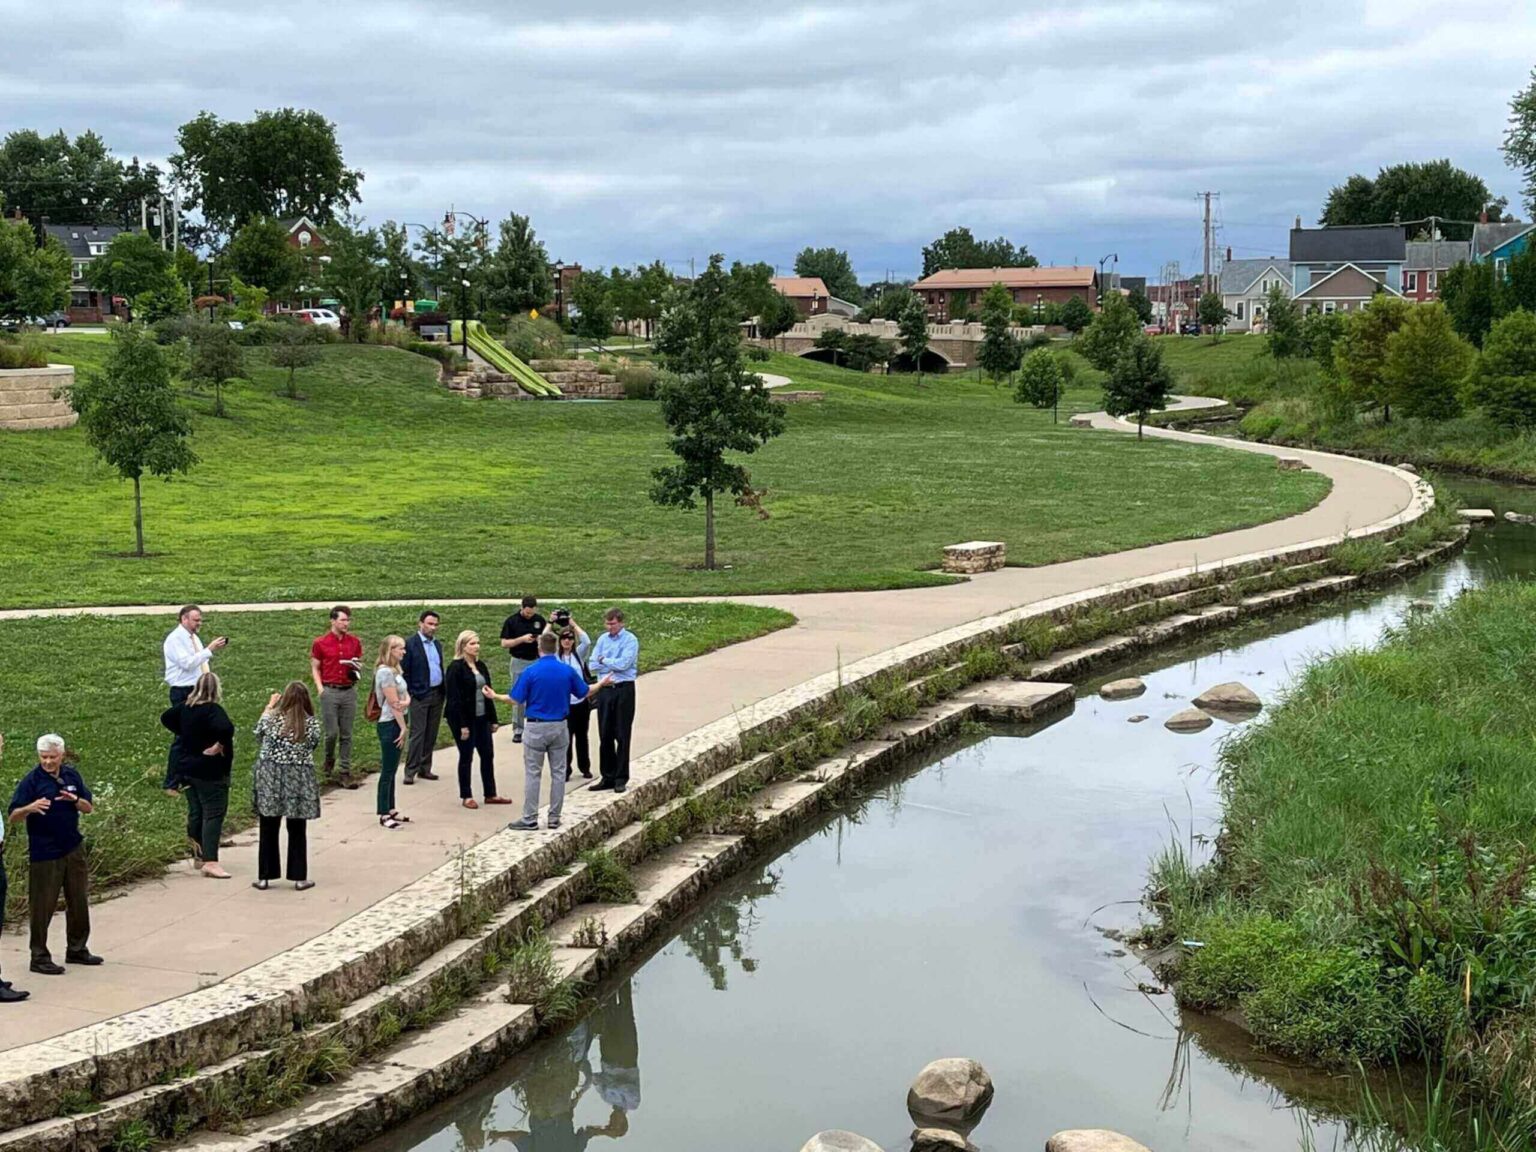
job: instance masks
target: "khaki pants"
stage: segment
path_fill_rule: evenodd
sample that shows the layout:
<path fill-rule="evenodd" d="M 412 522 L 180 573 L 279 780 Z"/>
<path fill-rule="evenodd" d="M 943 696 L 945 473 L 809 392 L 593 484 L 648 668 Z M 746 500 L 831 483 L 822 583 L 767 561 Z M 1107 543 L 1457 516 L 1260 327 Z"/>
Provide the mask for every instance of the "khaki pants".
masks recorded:
<path fill-rule="evenodd" d="M 551 779 L 548 819 L 552 825 L 560 821 L 565 791 L 569 732 L 564 719 L 557 721 L 527 721 L 524 738 L 525 796 L 521 823 L 528 825 L 536 824 L 539 804 L 543 763 L 547 755 Z"/>
<path fill-rule="evenodd" d="M 510 682 L 508 686 L 509 695 L 522 672 L 533 665 L 534 661 L 512 656 L 509 660 Z M 526 709 L 524 705 L 512 700 L 511 707 L 513 721 L 514 733 L 522 733 L 525 728 Z"/>
<path fill-rule="evenodd" d="M 321 713 L 325 736 L 324 747 L 325 764 L 328 770 L 333 764 L 342 776 L 350 774 L 353 727 L 357 708 L 357 693 L 355 687 L 344 688 L 325 686 L 321 694 Z"/>
<path fill-rule="evenodd" d="M 58 860 L 31 861 L 29 873 L 30 951 L 33 963 L 52 961 L 47 941 L 50 925 L 62 892 L 66 906 L 66 957 L 86 952 L 90 929 L 88 898 L 88 870 L 83 845 Z"/>

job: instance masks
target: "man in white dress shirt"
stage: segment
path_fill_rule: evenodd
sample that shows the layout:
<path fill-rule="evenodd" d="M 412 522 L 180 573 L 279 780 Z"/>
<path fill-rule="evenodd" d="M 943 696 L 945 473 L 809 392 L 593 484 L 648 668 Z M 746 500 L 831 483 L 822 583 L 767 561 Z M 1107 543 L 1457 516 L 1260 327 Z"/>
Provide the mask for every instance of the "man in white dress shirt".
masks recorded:
<path fill-rule="evenodd" d="M 198 636 L 203 621 L 201 609 L 196 605 L 187 605 L 180 609 L 178 625 L 169 633 L 163 644 L 164 666 L 164 680 L 168 687 L 171 707 L 177 707 L 185 701 L 199 677 L 208 670 L 211 658 L 228 644 L 227 637 L 217 637 L 205 647 Z M 163 787 L 169 795 L 178 795 L 177 767 L 179 754 L 179 737 L 172 737 Z"/>

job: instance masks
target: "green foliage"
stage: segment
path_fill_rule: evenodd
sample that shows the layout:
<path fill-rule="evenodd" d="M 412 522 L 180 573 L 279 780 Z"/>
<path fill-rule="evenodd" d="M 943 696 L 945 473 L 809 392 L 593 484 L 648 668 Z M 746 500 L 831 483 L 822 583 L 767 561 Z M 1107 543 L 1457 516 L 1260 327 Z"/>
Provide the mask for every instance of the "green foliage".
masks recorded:
<path fill-rule="evenodd" d="M 1469 395 L 1474 402 L 1483 407 L 1494 420 L 1505 427 L 1523 430 L 1536 427 L 1536 314 L 1519 309 L 1499 320 L 1488 333 L 1477 365 L 1469 380 Z"/>
<path fill-rule="evenodd" d="M 923 300 L 915 294 L 908 292 L 898 318 L 898 331 L 903 354 L 921 381 L 923 356 L 927 351 L 930 343 L 926 306 Z"/>
<path fill-rule="evenodd" d="M 1386 361 L 1388 339 L 1403 326 L 1411 306 L 1400 298 L 1381 295 L 1367 308 L 1348 317 L 1342 338 L 1335 344 L 1335 366 L 1346 394 L 1354 403 L 1371 407 L 1384 407 L 1390 403 L 1391 394 L 1383 373 Z"/>
<path fill-rule="evenodd" d="M 1457 331 L 1466 339 L 1480 347 L 1496 316 L 1496 301 L 1495 269 L 1492 262 L 1473 263 L 1462 262 L 1440 273 L 1440 296 L 1452 319 Z"/>
<path fill-rule="evenodd" d="M 577 313 L 573 318 L 572 329 L 576 334 L 599 343 L 612 335 L 615 315 L 610 295 L 608 278 L 602 272 L 584 270 L 571 288 L 566 306 Z"/>
<path fill-rule="evenodd" d="M 1340 313 L 1326 313 L 1315 309 L 1303 317 L 1300 330 L 1301 354 L 1314 362 L 1325 372 L 1332 373 L 1336 369 L 1335 349 L 1347 326 L 1346 318 Z"/>
<path fill-rule="evenodd" d="M 1148 337 L 1138 334 L 1111 368 L 1104 384 L 1105 411 L 1114 416 L 1136 415 L 1139 439 L 1142 433 L 1142 425 L 1151 411 L 1166 407 L 1172 386 L 1172 377 L 1163 360 L 1161 347 Z"/>
<path fill-rule="evenodd" d="M 225 267 L 244 282 L 264 288 L 269 295 L 284 298 L 290 295 L 299 283 L 303 269 L 300 255 L 289 243 L 288 229 L 271 216 L 258 216 L 247 222 L 234 234 L 223 256 Z"/>
<path fill-rule="evenodd" d="M 1067 382 L 1063 367 L 1063 360 L 1054 353 L 1044 349 L 1033 352 L 1024 358 L 1020 369 L 1014 397 L 1018 402 L 1031 404 L 1037 408 L 1048 408 L 1057 405 Z"/>
<path fill-rule="evenodd" d="M 0 317 L 41 316 L 66 307 L 69 301 L 70 262 L 67 254 L 60 244 L 51 238 L 41 247 L 37 247 L 32 227 L 25 222 L 0 218 Z"/>
<path fill-rule="evenodd" d="M 1038 260 L 1029 253 L 1025 245 L 1016 246 L 1003 236 L 989 241 L 977 241 L 968 227 L 956 227 L 922 249 L 922 276 L 926 277 L 941 269 L 971 268 L 1038 267 Z"/>
<path fill-rule="evenodd" d="M 1522 179 L 1521 191 L 1527 212 L 1536 212 L 1536 69 L 1532 69 L 1531 82 L 1511 99 L 1509 124 L 1502 146 L 1502 151 L 1507 165 L 1518 172 Z"/>
<path fill-rule="evenodd" d="M 296 374 L 299 369 L 312 367 L 320 362 L 321 352 L 318 342 L 311 334 L 317 330 L 312 326 L 295 325 L 276 326 L 281 337 L 269 347 L 268 358 L 272 365 L 287 371 L 285 394 L 289 399 L 300 399 L 296 382 Z"/>
<path fill-rule="evenodd" d="M 761 338 L 772 339 L 788 331 L 802 319 L 799 310 L 792 300 L 774 290 L 771 297 L 767 299 L 758 315 L 758 333 Z"/>
<path fill-rule="evenodd" d="M 153 323 L 160 320 L 188 315 L 191 310 L 191 297 L 186 284 L 173 277 L 156 287 L 145 291 L 132 298 L 131 306 L 134 319 L 146 323 Z"/>
<path fill-rule="evenodd" d="M 553 282 L 545 246 L 537 238 L 528 216 L 512 213 L 499 223 L 497 244 L 485 262 L 484 278 L 487 300 L 492 307 L 511 314 L 525 313 L 543 307 L 552 299 Z"/>
<path fill-rule="evenodd" d="M 797 254 L 794 264 L 795 275 L 801 277 L 819 277 L 827 287 L 832 296 L 857 304 L 864 298 L 847 251 L 829 247 L 818 248 L 806 247 Z"/>
<path fill-rule="evenodd" d="M 18 209 L 34 225 L 46 215 L 54 224 L 114 224 L 125 227 L 139 223 L 139 196 L 158 197 L 161 174 L 154 164 L 141 168 L 136 160 L 127 167 L 114 157 L 101 137 L 89 130 L 71 140 L 62 130 L 45 137 L 28 128 L 10 132 L 0 144 L 0 200 L 9 208 Z"/>
<path fill-rule="evenodd" d="M 1211 330 L 1214 339 L 1219 337 L 1219 330 L 1224 327 L 1230 315 L 1219 293 L 1213 291 L 1204 293 L 1198 301 L 1196 313 L 1199 324 Z"/>
<path fill-rule="evenodd" d="M 191 328 L 191 354 L 184 376 L 190 381 L 211 383 L 215 390 L 214 415 L 220 417 L 227 415 L 223 400 L 223 388 L 232 380 L 246 377 L 243 351 L 234 331 L 223 323 L 202 323 Z"/>
<path fill-rule="evenodd" d="M 585 868 L 590 885 L 589 900 L 606 903 L 632 903 L 636 897 L 636 887 L 628 869 L 608 849 L 594 848 L 582 854 L 580 858 Z"/>
<path fill-rule="evenodd" d="M 1103 372 L 1110 372 L 1127 350 L 1142 336 L 1141 327 L 1134 312 L 1123 296 L 1111 293 L 1105 299 L 1102 309 L 1083 332 L 1076 344 L 1076 350 L 1093 366 Z"/>
<path fill-rule="evenodd" d="M 364 338 L 367 326 L 365 320 L 369 312 L 381 302 L 384 290 L 384 263 L 381 243 L 375 230 L 362 228 L 358 221 L 350 217 L 329 224 L 326 231 L 326 254 L 331 259 L 322 265 L 321 282 L 326 291 L 337 300 L 350 318 L 350 336 L 359 341 Z"/>
<path fill-rule="evenodd" d="M 773 266 L 765 262 L 746 264 L 736 260 L 729 270 L 730 294 L 735 304 L 739 318 L 743 320 L 759 315 L 771 308 L 777 307 L 774 297 L 783 298 L 773 284 L 774 272 Z"/>
<path fill-rule="evenodd" d="M 878 291 L 879 286 L 872 286 L 869 290 L 870 301 L 860 313 L 859 320 L 865 322 L 877 319 L 900 320 L 913 299 L 918 299 L 912 291 L 909 282 L 885 284 L 882 291 Z"/>
<path fill-rule="evenodd" d="M 1266 298 L 1265 307 L 1266 346 L 1271 356 L 1276 359 L 1286 359 L 1308 354 L 1307 342 L 1303 333 L 1304 324 L 1299 307 L 1280 285 L 1272 286 Z"/>
<path fill-rule="evenodd" d="M 691 510 L 702 496 L 706 509 L 705 569 L 715 568 L 714 496 L 724 490 L 740 496 L 752 491 L 746 468 L 727 459 L 727 452 L 751 454 L 784 430 L 784 410 L 772 401 L 758 376 L 745 370 L 740 351 L 740 332 L 721 255 L 715 254 L 704 272 L 665 314 L 656 345 L 666 367 L 678 375 L 660 390 L 661 412 L 670 433 L 669 447 L 680 463 L 653 470 L 652 501 Z"/>
<path fill-rule="evenodd" d="M 1460 412 L 1459 390 L 1474 359 L 1474 350 L 1455 331 L 1444 307 L 1435 302 L 1411 307 L 1400 328 L 1387 338 L 1380 379 L 1389 403 L 1396 404 L 1404 416 L 1447 420 Z"/>
<path fill-rule="evenodd" d="M 113 238 L 102 255 L 92 260 L 86 271 L 86 282 L 98 291 L 131 300 L 143 293 L 173 288 L 176 283 L 174 257 L 146 232 L 121 232 Z"/>
<path fill-rule="evenodd" d="M 46 350 L 40 342 L 27 339 L 18 340 L 0 336 L 0 369 L 22 369 L 47 367 L 48 359 Z"/>
<path fill-rule="evenodd" d="M 360 199 L 361 172 L 345 167 L 333 124 L 315 111 L 285 108 L 274 111 L 259 111 L 250 122 L 224 121 L 206 110 L 178 129 L 178 152 L 170 158 L 171 167 L 185 193 L 185 207 L 199 209 L 213 231 L 230 235 L 255 217 L 266 216 L 282 219 L 305 216 L 324 226 Z"/>
<path fill-rule="evenodd" d="M 1319 222 L 1328 227 L 1419 221 L 1434 215 L 1455 222 L 1441 227 L 1447 237 L 1462 239 L 1470 237 L 1470 226 L 1460 222 L 1476 220 L 1487 209 L 1490 220 L 1500 220 L 1506 201 L 1492 199 L 1484 180 L 1456 167 L 1447 159 L 1418 163 L 1403 163 L 1381 168 L 1374 180 L 1357 173 L 1330 191 Z"/>
<path fill-rule="evenodd" d="M 558 324 L 544 316 L 534 317 L 519 313 L 509 317 L 507 324 L 507 333 L 504 343 L 512 354 L 525 362 L 540 359 L 559 359 L 565 356 L 565 337 Z"/>
<path fill-rule="evenodd" d="M 1138 287 L 1132 289 L 1127 293 L 1126 298 L 1141 324 L 1145 325 L 1153 322 L 1154 310 L 1152 303 L 1144 290 Z"/>
<path fill-rule="evenodd" d="M 654 365 L 641 362 L 621 362 L 610 369 L 624 390 L 626 399 L 637 400 L 654 400 L 658 388 L 667 375 Z"/>
<path fill-rule="evenodd" d="M 849 334 L 845 329 L 829 328 L 819 334 L 814 342 L 815 347 L 831 351 L 834 355 L 834 362 L 853 371 L 866 372 L 876 365 L 885 365 L 896 356 L 896 346 L 891 342 L 868 333 Z"/>
<path fill-rule="evenodd" d="M 1060 306 L 1060 311 L 1057 321 L 1075 336 L 1087 329 L 1094 319 L 1094 313 L 1088 304 L 1081 297 L 1073 296 Z M 1047 318 L 1047 323 L 1053 322 Z"/>
<path fill-rule="evenodd" d="M 561 977 L 559 966 L 554 957 L 552 944 L 545 934 L 543 922 L 535 915 L 532 923 L 504 958 L 508 976 L 506 996 L 510 1003 L 533 1005 L 542 1022 L 552 1024 L 572 1017 L 579 1005 L 579 997 L 572 985 Z"/>
<path fill-rule="evenodd" d="M 1022 348 L 1019 341 L 1009 330 L 1012 322 L 1013 302 L 1007 289 L 999 282 L 990 287 L 982 298 L 982 315 L 984 334 L 978 354 L 978 363 L 995 382 L 1018 368 L 1022 358 Z"/>

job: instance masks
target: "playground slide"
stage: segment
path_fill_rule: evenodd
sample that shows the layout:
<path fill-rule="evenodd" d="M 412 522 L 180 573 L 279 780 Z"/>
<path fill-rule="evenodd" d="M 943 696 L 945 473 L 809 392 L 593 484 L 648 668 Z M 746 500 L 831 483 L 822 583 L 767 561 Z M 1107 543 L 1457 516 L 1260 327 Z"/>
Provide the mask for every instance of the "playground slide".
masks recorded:
<path fill-rule="evenodd" d="M 468 329 L 468 346 L 495 370 L 511 377 L 524 390 L 539 397 L 557 397 L 561 394 L 558 388 L 546 380 L 491 336 L 480 321 L 471 320 Z M 450 338 L 454 343 L 463 340 L 461 321 L 455 320 L 451 322 Z"/>

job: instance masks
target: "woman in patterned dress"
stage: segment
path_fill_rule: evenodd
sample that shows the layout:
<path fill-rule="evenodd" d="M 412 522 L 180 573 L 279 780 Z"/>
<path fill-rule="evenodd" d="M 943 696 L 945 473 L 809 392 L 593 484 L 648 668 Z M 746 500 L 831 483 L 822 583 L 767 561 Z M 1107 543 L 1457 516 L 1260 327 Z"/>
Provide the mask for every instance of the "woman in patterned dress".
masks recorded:
<path fill-rule="evenodd" d="M 294 680 L 280 694 L 274 692 L 255 729 L 260 746 L 253 772 L 254 806 L 260 825 L 258 878 L 252 887 L 266 891 L 270 881 L 281 877 L 279 846 L 279 823 L 286 821 L 288 836 L 286 876 L 300 892 L 315 886 L 308 877 L 306 822 L 320 815 L 319 790 L 313 753 L 323 735 L 320 722 L 316 719 L 310 691 L 304 683 Z"/>

